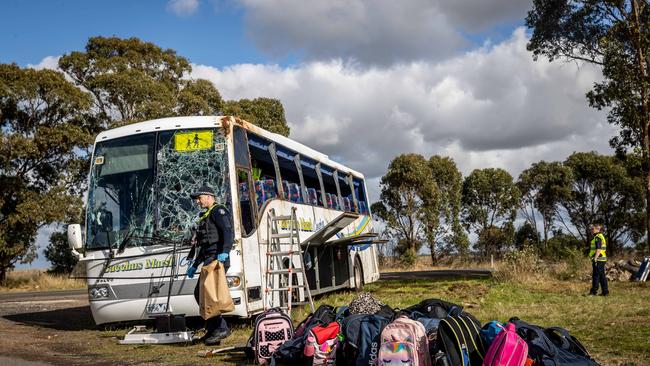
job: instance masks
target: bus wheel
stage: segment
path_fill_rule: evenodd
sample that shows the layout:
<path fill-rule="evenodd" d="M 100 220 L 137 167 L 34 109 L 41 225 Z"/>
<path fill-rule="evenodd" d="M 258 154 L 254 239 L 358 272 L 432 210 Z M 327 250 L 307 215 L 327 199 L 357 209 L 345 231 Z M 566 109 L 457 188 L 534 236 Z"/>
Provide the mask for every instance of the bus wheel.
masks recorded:
<path fill-rule="evenodd" d="M 363 289 L 364 284 L 363 277 L 363 272 L 361 263 L 358 257 L 355 258 L 355 263 L 353 268 L 354 278 L 354 289 L 357 291 L 362 291 Z"/>

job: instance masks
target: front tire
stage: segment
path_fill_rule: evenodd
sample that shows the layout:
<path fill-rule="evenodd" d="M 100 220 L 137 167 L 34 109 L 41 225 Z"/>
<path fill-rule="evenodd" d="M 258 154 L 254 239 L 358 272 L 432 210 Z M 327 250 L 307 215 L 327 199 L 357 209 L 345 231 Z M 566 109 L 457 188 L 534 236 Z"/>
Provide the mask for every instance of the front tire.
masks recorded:
<path fill-rule="evenodd" d="M 354 280 L 354 289 L 357 291 L 362 291 L 364 286 L 363 273 L 363 271 L 361 263 L 358 257 L 355 257 L 353 270 Z"/>

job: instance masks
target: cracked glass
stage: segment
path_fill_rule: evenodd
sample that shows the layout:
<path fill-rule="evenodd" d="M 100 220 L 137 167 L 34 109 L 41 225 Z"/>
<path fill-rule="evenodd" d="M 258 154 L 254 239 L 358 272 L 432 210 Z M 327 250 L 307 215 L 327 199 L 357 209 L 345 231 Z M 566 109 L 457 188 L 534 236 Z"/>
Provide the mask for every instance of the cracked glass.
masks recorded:
<path fill-rule="evenodd" d="M 205 184 L 214 190 L 217 202 L 230 208 L 226 140 L 221 130 L 205 129 L 193 129 L 141 134 L 97 143 L 91 172 L 87 211 L 87 249 L 118 248 L 155 244 L 154 235 L 176 240 L 188 235 L 197 222 L 200 209 L 189 196 Z"/>

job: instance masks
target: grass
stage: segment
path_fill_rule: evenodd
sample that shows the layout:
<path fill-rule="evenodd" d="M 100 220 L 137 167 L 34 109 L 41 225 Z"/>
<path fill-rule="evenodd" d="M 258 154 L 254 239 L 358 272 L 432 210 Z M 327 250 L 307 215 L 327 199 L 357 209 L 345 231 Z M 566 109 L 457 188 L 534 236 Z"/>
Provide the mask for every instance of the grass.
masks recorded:
<path fill-rule="evenodd" d="M 13 292 L 38 291 L 59 290 L 85 288 L 87 283 L 84 280 L 72 279 L 65 275 L 53 275 L 41 270 L 29 269 L 31 270 L 16 270 L 9 272 L 4 285 L 0 287 L 0 293 Z"/>
<path fill-rule="evenodd" d="M 543 326 L 560 326 L 568 329 L 585 344 L 597 361 L 604 365 L 650 365 L 650 310 L 647 303 L 650 298 L 650 286 L 646 283 L 611 283 L 611 297 L 589 297 L 583 296 L 588 290 L 588 282 L 545 280 L 541 281 L 509 282 L 498 282 L 494 280 L 451 281 L 435 282 L 427 280 L 382 282 L 367 285 L 366 289 L 392 307 L 403 308 L 427 298 L 440 298 L 460 304 L 484 323 L 493 319 L 505 321 L 514 316 L 526 321 Z M 114 359 L 117 364 L 138 363 L 161 363 L 174 365 L 197 364 L 219 364 L 232 365 L 245 363 L 241 355 L 220 355 L 206 359 L 197 356 L 197 352 L 207 349 L 204 345 L 158 345 L 118 345 L 117 341 L 129 328 L 125 327 L 106 330 L 80 331 L 79 339 L 96 339 L 93 347 L 85 351 L 95 353 L 102 359 Z M 249 321 L 238 321 L 231 325 L 234 333 L 220 347 L 245 344 L 252 330 Z M 339 292 L 318 298 L 315 305 L 326 303 L 334 306 L 348 304 L 356 295 L 352 292 Z M 293 313 L 295 323 L 306 317 L 306 312 L 302 309 Z"/>

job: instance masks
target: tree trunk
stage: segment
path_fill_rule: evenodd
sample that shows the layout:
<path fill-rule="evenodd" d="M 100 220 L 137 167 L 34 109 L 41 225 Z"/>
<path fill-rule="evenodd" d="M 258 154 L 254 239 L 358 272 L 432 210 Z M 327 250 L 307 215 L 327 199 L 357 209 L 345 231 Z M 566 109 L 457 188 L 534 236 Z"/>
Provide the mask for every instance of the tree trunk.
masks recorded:
<path fill-rule="evenodd" d="M 6 278 L 7 274 L 7 268 L 5 267 L 0 267 L 0 285 L 4 285 L 5 283 Z"/>
<path fill-rule="evenodd" d="M 437 263 L 437 261 L 435 249 L 435 242 L 431 241 L 433 242 L 430 242 L 430 253 L 432 262 L 432 266 L 435 266 Z"/>

